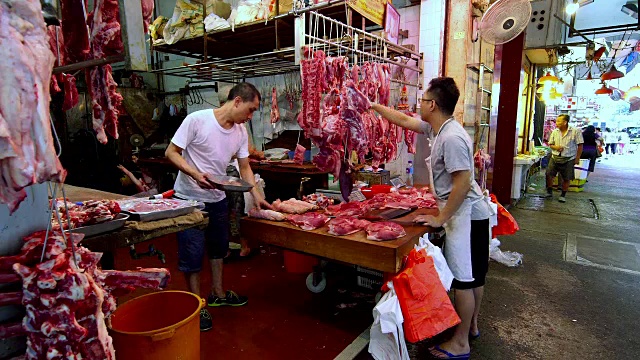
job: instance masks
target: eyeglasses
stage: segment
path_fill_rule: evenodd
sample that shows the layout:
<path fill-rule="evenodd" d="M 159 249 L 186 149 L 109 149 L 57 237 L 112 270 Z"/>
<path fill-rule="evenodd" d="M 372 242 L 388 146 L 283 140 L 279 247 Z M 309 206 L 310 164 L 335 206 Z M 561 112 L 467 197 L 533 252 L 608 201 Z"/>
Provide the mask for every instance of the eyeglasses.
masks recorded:
<path fill-rule="evenodd" d="M 429 99 L 421 98 L 421 101 L 424 102 L 428 101 L 432 101 L 437 105 L 439 106 L 438 102 L 434 99 Z"/>

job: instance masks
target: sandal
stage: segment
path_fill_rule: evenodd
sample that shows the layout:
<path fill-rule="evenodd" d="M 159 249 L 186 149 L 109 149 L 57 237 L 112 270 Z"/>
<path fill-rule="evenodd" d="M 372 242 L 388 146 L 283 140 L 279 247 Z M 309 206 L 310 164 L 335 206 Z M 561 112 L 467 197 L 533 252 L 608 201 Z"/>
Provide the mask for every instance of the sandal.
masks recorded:
<path fill-rule="evenodd" d="M 438 345 L 435 346 L 429 349 L 431 356 L 435 359 L 440 359 L 461 360 L 469 360 L 470 358 L 470 353 L 455 355 L 443 349 Z M 438 356 L 439 355 L 433 352 L 435 351 L 443 355 L 446 355 L 446 357 L 442 357 Z"/>

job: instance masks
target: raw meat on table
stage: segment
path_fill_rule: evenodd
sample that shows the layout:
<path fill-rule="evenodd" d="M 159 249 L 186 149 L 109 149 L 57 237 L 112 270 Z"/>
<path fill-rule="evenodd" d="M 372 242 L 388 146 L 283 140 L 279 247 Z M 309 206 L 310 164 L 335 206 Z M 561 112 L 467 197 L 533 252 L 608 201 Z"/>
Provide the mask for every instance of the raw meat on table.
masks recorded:
<path fill-rule="evenodd" d="M 395 239 L 400 238 L 406 235 L 404 228 L 400 225 L 396 223 L 388 221 L 378 222 L 372 223 L 366 227 L 367 239 L 372 240 L 380 241 L 387 240 L 391 240 Z"/>
<path fill-rule="evenodd" d="M 0 203 L 8 204 L 10 212 L 14 212 L 22 200 L 26 198 L 25 187 L 46 181 L 64 182 L 66 174 L 56 155 L 51 130 L 51 124 L 49 112 L 50 86 L 54 57 L 50 49 L 46 27 L 42 15 L 40 2 L 36 0 L 0 0 L 0 41 L 4 53 L 0 59 L 0 72 L 4 77 L 0 87 Z"/>
<path fill-rule="evenodd" d="M 361 220 L 355 217 L 347 216 L 342 217 L 337 217 L 329 222 L 329 228 L 328 232 L 333 235 L 342 236 L 352 234 L 365 229 L 371 223 L 366 220 Z"/>
<path fill-rule="evenodd" d="M 293 214 L 302 214 L 309 211 L 318 209 L 318 207 L 314 205 L 307 202 L 292 198 L 284 201 L 278 199 L 273 202 L 272 206 L 274 210 L 284 213 Z"/>
<path fill-rule="evenodd" d="M 312 212 L 299 215 L 289 215 L 287 218 L 288 221 L 304 230 L 314 230 L 323 226 L 329 219 L 326 215 L 319 213 L 315 212 Z"/>
<path fill-rule="evenodd" d="M 304 159 L 306 148 L 303 146 L 299 144 L 297 144 L 294 154 L 294 163 L 302 165 L 304 161 Z"/>
<path fill-rule="evenodd" d="M 280 119 L 280 113 L 278 108 L 277 99 L 277 91 L 276 87 L 272 88 L 271 106 L 270 119 L 271 123 L 277 123 Z"/>
<path fill-rule="evenodd" d="M 325 209 L 330 206 L 334 204 L 335 199 L 326 196 L 322 194 L 315 193 L 305 196 L 303 196 L 303 201 L 307 202 L 313 205 L 315 205 L 322 209 Z"/>
<path fill-rule="evenodd" d="M 249 210 L 248 214 L 250 217 L 268 220 L 277 221 L 282 221 L 286 219 L 285 215 L 279 212 L 271 210 L 265 209 L 258 209 L 252 208 L 254 209 Z"/>
<path fill-rule="evenodd" d="M 156 212 L 194 206 L 192 202 L 184 200 L 174 199 L 133 199 L 129 200 L 119 200 L 118 203 L 122 211 L 137 213 Z"/>
<path fill-rule="evenodd" d="M 68 229 L 67 212 L 68 211 L 70 223 L 72 228 L 80 227 L 112 220 L 120 213 L 120 206 L 115 200 L 91 200 L 79 203 L 66 202 L 66 209 L 65 202 L 61 199 L 56 199 L 56 207 L 61 218 L 63 229 Z M 55 211 L 52 215 L 52 229 L 57 230 L 61 229 Z"/>
<path fill-rule="evenodd" d="M 365 201 L 366 202 L 351 202 L 330 206 L 326 210 L 326 214 L 339 217 L 340 216 L 358 216 L 362 215 L 371 210 L 369 202 Z"/>

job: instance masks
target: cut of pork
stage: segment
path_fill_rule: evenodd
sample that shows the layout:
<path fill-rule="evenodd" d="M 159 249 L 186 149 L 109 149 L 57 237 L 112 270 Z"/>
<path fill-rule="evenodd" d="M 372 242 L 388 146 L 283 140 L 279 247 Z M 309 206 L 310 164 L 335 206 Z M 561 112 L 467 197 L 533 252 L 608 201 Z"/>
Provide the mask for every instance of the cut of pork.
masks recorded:
<path fill-rule="evenodd" d="M 250 217 L 268 220 L 277 221 L 282 221 L 286 219 L 285 215 L 279 212 L 271 210 L 265 209 L 254 209 L 256 208 L 249 210 L 248 214 Z"/>
<path fill-rule="evenodd" d="M 66 174 L 57 157 L 53 142 L 49 111 L 51 74 L 54 62 L 54 57 L 50 49 L 47 31 L 42 15 L 40 2 L 36 0 L 0 0 L 0 43 L 2 43 L 3 54 L 0 60 L 0 73 L 5 74 L 0 86 L 0 203 L 9 205 L 10 212 L 15 211 L 22 200 L 26 198 L 25 187 L 46 181 L 63 182 Z"/>
<path fill-rule="evenodd" d="M 272 88 L 271 106 L 270 119 L 271 123 L 277 123 L 280 119 L 280 113 L 278 108 L 277 99 L 277 91 L 276 87 Z"/>
<path fill-rule="evenodd" d="M 289 215 L 287 218 L 288 221 L 304 230 L 310 231 L 322 227 L 329 219 L 326 215 L 315 212 L 310 212 L 305 214 L 297 215 Z"/>
<path fill-rule="evenodd" d="M 397 239 L 405 236 L 406 232 L 402 226 L 393 222 L 386 221 L 380 222 L 372 223 L 366 227 L 367 239 L 372 240 L 378 241 L 389 240 Z"/>
<path fill-rule="evenodd" d="M 329 228 L 328 233 L 338 236 L 342 236 L 352 234 L 364 229 L 371 223 L 366 220 L 361 220 L 355 217 L 349 216 L 344 216 L 342 217 L 337 217 L 329 222 L 328 227 Z"/>
<path fill-rule="evenodd" d="M 294 158 L 293 159 L 294 163 L 301 165 L 304 163 L 304 158 L 306 150 L 307 149 L 303 146 L 299 144 L 297 144 L 294 154 Z"/>
<path fill-rule="evenodd" d="M 280 212 L 284 213 L 293 214 L 302 214 L 309 211 L 318 209 L 318 207 L 314 205 L 307 202 L 292 198 L 288 200 L 282 201 L 278 199 L 272 204 L 273 209 Z"/>

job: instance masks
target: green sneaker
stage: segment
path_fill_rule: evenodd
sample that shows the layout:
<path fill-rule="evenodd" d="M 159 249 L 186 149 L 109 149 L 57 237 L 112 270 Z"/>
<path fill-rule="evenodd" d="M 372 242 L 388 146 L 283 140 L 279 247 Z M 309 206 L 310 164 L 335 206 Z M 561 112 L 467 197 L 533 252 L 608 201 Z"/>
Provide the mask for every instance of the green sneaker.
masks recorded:
<path fill-rule="evenodd" d="M 212 294 L 208 296 L 208 306 L 212 307 L 225 306 L 242 306 L 247 304 L 248 300 L 247 296 L 240 296 L 231 290 L 227 290 L 225 298 L 221 298 Z"/>

